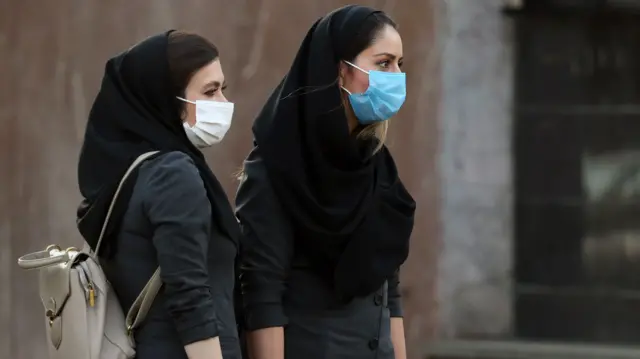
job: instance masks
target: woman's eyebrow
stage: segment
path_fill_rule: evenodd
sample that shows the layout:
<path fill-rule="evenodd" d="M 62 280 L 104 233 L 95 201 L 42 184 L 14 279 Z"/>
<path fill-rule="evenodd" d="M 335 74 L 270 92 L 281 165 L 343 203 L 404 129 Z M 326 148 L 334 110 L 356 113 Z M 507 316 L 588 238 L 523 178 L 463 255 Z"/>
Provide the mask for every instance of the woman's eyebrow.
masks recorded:
<path fill-rule="evenodd" d="M 381 53 L 376 54 L 373 56 L 380 56 L 384 55 L 390 57 L 392 59 L 396 59 L 397 56 L 393 54 L 387 52 L 383 52 Z"/>
<path fill-rule="evenodd" d="M 215 80 L 210 82 L 209 82 L 204 85 L 203 88 L 212 87 L 216 87 L 216 88 L 221 86 L 221 85 L 220 81 Z"/>

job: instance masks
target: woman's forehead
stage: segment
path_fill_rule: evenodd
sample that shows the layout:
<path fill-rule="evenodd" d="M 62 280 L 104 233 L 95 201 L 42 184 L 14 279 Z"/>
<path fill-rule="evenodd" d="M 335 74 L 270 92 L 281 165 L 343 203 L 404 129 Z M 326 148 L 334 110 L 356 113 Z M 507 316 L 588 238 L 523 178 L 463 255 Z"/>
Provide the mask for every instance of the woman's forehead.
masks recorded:
<path fill-rule="evenodd" d="M 400 59 L 403 55 L 403 46 L 401 37 L 397 30 L 390 26 L 385 26 L 376 37 L 373 43 L 368 48 L 364 50 L 362 54 L 365 54 L 369 56 L 375 56 L 385 54 L 390 54 Z"/>
<path fill-rule="evenodd" d="M 222 85 L 225 80 L 224 75 L 220 61 L 217 59 L 206 65 L 197 71 L 193 76 L 189 84 L 199 87 L 210 86 L 214 86 L 218 87 Z"/>

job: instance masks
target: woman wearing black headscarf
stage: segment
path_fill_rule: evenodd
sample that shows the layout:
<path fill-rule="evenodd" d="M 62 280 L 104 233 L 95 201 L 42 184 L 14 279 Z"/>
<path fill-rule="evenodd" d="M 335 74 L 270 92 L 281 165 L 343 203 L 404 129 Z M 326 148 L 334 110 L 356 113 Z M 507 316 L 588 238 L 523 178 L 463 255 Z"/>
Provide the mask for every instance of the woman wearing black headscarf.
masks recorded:
<path fill-rule="evenodd" d="M 161 151 L 156 156 L 144 162 L 125 184 L 116 204 L 99 254 L 104 271 L 126 313 L 156 269 L 160 266 L 163 285 L 142 325 L 135 332 L 137 359 L 182 359 L 241 358 L 233 309 L 234 265 L 240 231 L 228 199 L 199 149 L 220 142 L 231 124 L 233 105 L 223 96 L 224 78 L 216 47 L 200 35 L 171 31 L 148 38 L 107 62 L 103 81 L 90 113 L 79 163 L 79 186 L 84 200 L 78 211 L 78 227 L 86 241 L 94 250 L 109 203 L 124 172 L 139 155 L 151 151 Z"/>
<path fill-rule="evenodd" d="M 328 14 L 313 25 L 303 42 L 289 72 L 273 93 L 254 123 L 255 146 L 245 162 L 244 175 L 237 194 L 237 213 L 242 229 L 242 285 L 248 342 L 251 359 L 314 359 L 405 358 L 404 335 L 398 284 L 398 269 L 407 258 L 414 217 L 415 203 L 400 181 L 393 159 L 384 144 L 388 120 L 400 109 L 405 97 L 405 76 L 400 70 L 402 59 L 402 42 L 395 25 L 384 13 L 363 6 L 347 6 Z"/>

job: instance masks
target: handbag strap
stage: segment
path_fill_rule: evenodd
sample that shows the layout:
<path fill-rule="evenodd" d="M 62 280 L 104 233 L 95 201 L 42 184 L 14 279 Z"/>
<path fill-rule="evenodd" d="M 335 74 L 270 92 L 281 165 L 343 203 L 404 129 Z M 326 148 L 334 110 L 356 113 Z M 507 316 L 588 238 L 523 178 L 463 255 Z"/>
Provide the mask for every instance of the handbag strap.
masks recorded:
<path fill-rule="evenodd" d="M 94 258 L 97 259 L 98 254 L 111 217 L 113 211 L 117 200 L 124 185 L 124 184 L 133 171 L 146 160 L 150 157 L 158 153 L 160 151 L 152 151 L 143 154 L 136 158 L 127 170 L 120 181 L 118 186 L 114 194 L 104 220 L 102 228 L 97 241 L 96 247 L 93 253 Z"/>
<path fill-rule="evenodd" d="M 18 266 L 23 269 L 29 270 L 34 269 L 39 269 L 67 262 L 71 260 L 71 254 L 69 250 L 64 251 L 60 250 L 55 254 L 51 254 L 51 249 L 60 249 L 56 246 L 48 246 L 46 250 L 31 253 L 24 255 L 18 259 Z"/>
<path fill-rule="evenodd" d="M 130 337 L 134 331 L 145 318 L 152 304 L 162 285 L 160 277 L 160 268 L 157 268 L 152 276 L 133 303 L 126 316 L 127 333 Z M 140 155 L 130 166 L 123 176 L 115 192 L 106 215 L 96 246 L 93 256 L 96 261 L 100 247 L 116 202 L 125 182 L 134 170 L 146 160 L 160 151 L 152 151 Z"/>
<path fill-rule="evenodd" d="M 152 276 L 134 302 L 128 312 L 125 319 L 127 334 L 131 337 L 134 329 L 135 329 L 143 322 L 146 317 L 157 294 L 158 294 L 162 284 L 160 276 L 160 268 L 157 268 Z"/>

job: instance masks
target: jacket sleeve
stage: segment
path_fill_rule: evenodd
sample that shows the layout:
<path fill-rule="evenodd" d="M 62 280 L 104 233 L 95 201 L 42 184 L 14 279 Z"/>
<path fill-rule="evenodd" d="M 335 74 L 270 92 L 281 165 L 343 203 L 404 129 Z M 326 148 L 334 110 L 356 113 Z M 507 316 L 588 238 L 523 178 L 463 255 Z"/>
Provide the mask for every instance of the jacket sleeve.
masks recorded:
<path fill-rule="evenodd" d="M 145 189 L 144 209 L 154 230 L 153 241 L 161 271 L 161 277 L 164 287 L 165 305 L 175 324 L 178 334 L 184 345 L 218 336 L 213 299 L 210 291 L 207 261 L 208 246 L 211 230 L 211 208 L 203 182 L 193 161 L 185 154 L 178 152 L 171 152 L 156 159 L 149 168 Z"/>
<path fill-rule="evenodd" d="M 245 324 L 248 330 L 256 330 L 264 328 L 284 326 L 289 322 L 283 310 L 282 299 L 293 253 L 293 233 L 292 228 L 271 187 L 265 167 L 256 146 L 245 162 L 245 172 L 236 197 L 236 213 L 242 229 L 241 262 L 241 282 L 245 315 Z"/>
<path fill-rule="evenodd" d="M 396 271 L 394 275 L 388 282 L 388 305 L 390 312 L 390 317 L 403 317 L 402 300 L 399 285 L 399 271 Z"/>

